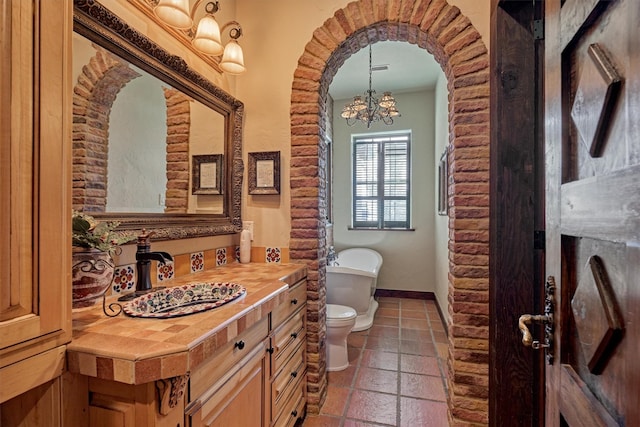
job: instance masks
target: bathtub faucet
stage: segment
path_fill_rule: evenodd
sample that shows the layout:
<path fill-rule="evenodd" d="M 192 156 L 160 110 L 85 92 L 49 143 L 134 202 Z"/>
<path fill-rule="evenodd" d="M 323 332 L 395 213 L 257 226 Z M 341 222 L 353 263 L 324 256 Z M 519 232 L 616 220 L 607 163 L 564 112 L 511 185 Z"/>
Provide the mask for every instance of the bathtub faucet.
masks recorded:
<path fill-rule="evenodd" d="M 338 257 L 333 246 L 330 246 L 328 250 L 327 257 L 327 264 L 333 266 L 338 266 L 339 264 L 337 261 Z"/>

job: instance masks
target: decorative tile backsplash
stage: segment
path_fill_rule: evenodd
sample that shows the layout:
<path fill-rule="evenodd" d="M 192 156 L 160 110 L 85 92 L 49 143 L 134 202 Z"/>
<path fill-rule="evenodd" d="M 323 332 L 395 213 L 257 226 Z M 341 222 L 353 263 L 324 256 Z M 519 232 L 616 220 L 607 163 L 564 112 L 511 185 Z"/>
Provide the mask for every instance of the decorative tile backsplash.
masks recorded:
<path fill-rule="evenodd" d="M 126 264 L 128 265 L 119 266 L 115 268 L 114 272 L 114 276 L 112 282 L 112 289 L 113 293 L 123 293 L 132 291 L 135 289 L 136 273 L 135 264 Z"/>
<path fill-rule="evenodd" d="M 152 270 L 157 273 L 151 277 L 153 284 L 170 280 L 177 277 L 191 273 L 205 270 L 232 263 L 239 262 L 240 254 L 239 246 L 233 246 L 214 248 L 192 253 L 180 254 L 172 254 L 175 261 L 165 264 L 153 261 Z M 135 290 L 136 274 L 136 268 L 135 264 L 116 266 L 111 291 L 113 293 L 125 293 Z M 289 249 L 277 247 L 251 247 L 251 263 L 284 263 L 289 262 Z"/>
<path fill-rule="evenodd" d="M 192 253 L 190 258 L 191 260 L 191 273 L 202 271 L 204 270 L 204 253 L 202 252 L 195 252 L 197 253 Z"/>
<path fill-rule="evenodd" d="M 157 275 L 158 281 L 164 281 L 172 279 L 175 275 L 174 264 L 173 262 L 163 263 L 158 262 L 157 265 Z"/>
<path fill-rule="evenodd" d="M 269 263 L 280 263 L 281 261 L 281 252 L 280 248 L 274 247 L 267 247 L 265 251 L 266 257 L 266 262 Z"/>
<path fill-rule="evenodd" d="M 216 250 L 216 266 L 219 266 L 227 264 L 227 259 L 226 248 L 219 248 L 217 249 Z"/>

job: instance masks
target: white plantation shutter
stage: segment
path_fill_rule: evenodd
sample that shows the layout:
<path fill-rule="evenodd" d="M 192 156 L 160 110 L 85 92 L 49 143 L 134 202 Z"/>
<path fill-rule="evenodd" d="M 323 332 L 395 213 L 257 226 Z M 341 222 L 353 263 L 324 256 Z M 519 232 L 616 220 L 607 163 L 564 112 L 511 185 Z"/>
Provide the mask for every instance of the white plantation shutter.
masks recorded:
<path fill-rule="evenodd" d="M 410 227 L 410 133 L 397 134 L 364 136 L 353 137 L 353 203 L 352 224 L 354 228 L 371 228 L 382 229 L 397 228 L 406 229 Z"/>

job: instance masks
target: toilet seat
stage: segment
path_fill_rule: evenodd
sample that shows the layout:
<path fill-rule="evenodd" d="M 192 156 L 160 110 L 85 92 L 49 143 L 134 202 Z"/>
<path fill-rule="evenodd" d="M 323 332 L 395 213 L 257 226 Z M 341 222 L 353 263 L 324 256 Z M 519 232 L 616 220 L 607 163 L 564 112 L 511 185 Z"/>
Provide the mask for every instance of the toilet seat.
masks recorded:
<path fill-rule="evenodd" d="M 336 326 L 341 326 L 345 325 L 352 324 L 357 316 L 356 311 L 352 308 L 347 306 L 332 304 L 326 304 L 326 313 L 327 327 Z"/>

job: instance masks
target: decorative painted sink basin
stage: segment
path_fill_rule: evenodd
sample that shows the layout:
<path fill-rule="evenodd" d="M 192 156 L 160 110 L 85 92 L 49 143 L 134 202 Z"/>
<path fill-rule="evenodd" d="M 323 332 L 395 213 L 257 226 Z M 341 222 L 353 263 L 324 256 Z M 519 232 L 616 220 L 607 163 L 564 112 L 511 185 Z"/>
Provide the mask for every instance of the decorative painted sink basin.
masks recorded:
<path fill-rule="evenodd" d="M 236 283 L 222 282 L 214 283 L 198 283 L 162 289 L 140 296 L 123 305 L 123 310 L 128 316 L 150 318 L 168 318 L 182 316 L 213 309 L 236 299 L 245 294 L 246 288 Z"/>

